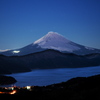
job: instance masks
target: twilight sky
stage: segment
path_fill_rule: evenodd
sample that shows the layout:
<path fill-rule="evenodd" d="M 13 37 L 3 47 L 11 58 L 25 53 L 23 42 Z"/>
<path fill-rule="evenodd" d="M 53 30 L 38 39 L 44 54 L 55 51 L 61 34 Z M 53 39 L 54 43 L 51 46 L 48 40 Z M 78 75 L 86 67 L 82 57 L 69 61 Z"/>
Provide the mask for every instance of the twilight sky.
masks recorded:
<path fill-rule="evenodd" d="M 60 34 L 64 36 L 68 39 L 72 41 L 83 45 L 100 49 L 100 0 L 0 0 L 0 50 L 9 49 L 13 49 L 20 48 L 29 44 L 40 38 L 45 35 L 50 31 L 58 32 Z"/>

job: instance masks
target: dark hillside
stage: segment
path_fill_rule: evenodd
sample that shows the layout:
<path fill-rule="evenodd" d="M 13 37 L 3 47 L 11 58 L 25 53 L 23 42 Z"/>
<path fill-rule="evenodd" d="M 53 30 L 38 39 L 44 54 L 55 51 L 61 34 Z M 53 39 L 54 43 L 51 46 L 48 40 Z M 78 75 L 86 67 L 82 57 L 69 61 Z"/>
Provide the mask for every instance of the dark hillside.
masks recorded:
<path fill-rule="evenodd" d="M 46 50 L 44 51 L 35 53 L 23 56 L 9 56 L 11 57 L 1 55 L 0 58 L 0 70 L 1 74 L 5 73 L 9 74 L 7 73 L 14 73 L 21 72 L 30 71 L 32 69 L 43 69 L 60 68 L 72 68 L 83 67 L 96 66 L 100 65 L 100 54 L 98 53 L 99 54 L 84 55 L 82 56 L 70 53 L 62 53 L 58 51 L 52 50 Z"/>

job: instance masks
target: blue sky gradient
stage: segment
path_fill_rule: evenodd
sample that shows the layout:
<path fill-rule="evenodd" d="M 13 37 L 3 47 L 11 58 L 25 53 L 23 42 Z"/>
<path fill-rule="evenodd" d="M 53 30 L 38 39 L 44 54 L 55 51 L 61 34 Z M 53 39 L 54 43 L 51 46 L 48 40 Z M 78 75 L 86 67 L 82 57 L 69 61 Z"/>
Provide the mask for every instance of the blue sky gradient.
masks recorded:
<path fill-rule="evenodd" d="M 23 47 L 31 43 L 40 38 L 46 34 L 50 31 L 58 32 L 60 34 L 64 36 L 68 39 L 72 41 L 83 45 L 100 49 L 100 0 L 0 0 L 0 50 L 7 49 L 14 49 Z"/>

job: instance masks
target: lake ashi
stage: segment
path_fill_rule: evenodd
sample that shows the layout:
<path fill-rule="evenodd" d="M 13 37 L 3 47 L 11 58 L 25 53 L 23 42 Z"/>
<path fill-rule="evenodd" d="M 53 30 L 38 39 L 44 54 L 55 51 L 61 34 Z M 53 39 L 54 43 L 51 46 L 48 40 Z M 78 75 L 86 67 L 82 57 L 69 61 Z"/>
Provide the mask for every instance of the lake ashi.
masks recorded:
<path fill-rule="evenodd" d="M 40 70 L 42 69 L 32 70 L 31 72 L 19 73 L 8 75 L 6 76 L 11 76 L 15 78 L 18 82 L 15 83 L 16 86 L 20 86 L 20 87 L 32 85 L 30 86 L 34 85 L 32 86 L 44 86 L 53 84 L 63 82 L 68 80 L 72 78 L 79 77 L 86 77 L 94 75 L 100 74 L 100 66 L 93 66 L 95 67 L 91 67 L 77 68 L 67 68 L 51 69 L 44 69 Z"/>

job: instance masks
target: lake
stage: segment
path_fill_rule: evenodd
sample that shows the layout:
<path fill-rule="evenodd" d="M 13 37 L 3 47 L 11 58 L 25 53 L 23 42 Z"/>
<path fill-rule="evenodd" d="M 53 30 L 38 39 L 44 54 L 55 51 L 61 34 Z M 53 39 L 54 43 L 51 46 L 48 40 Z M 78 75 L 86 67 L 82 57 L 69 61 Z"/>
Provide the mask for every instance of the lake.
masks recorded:
<path fill-rule="evenodd" d="M 18 82 L 14 84 L 17 86 L 21 86 L 21 87 L 29 85 L 40 86 L 44 86 L 52 84 L 66 81 L 72 78 L 79 77 L 86 77 L 94 75 L 100 74 L 100 66 L 94 66 L 96 67 L 92 67 L 78 68 L 67 68 L 51 69 L 45 69 L 39 70 L 41 69 L 31 71 L 31 72 L 20 73 L 8 75 L 6 76 L 11 76 L 15 78 Z"/>

